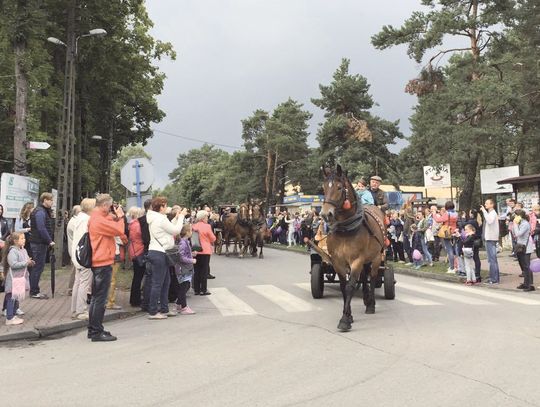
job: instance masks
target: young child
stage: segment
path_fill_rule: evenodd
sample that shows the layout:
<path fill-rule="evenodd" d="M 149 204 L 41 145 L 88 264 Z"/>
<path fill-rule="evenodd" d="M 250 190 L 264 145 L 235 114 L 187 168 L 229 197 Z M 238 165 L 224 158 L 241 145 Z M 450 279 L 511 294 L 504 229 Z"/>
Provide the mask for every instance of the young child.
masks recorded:
<path fill-rule="evenodd" d="M 5 297 L 4 301 L 7 309 L 6 321 L 6 325 L 17 325 L 22 324 L 24 320 L 15 315 L 21 301 L 25 298 L 26 291 L 29 291 L 29 274 L 27 268 L 35 264 L 33 260 L 29 258 L 28 254 L 25 248 L 26 239 L 24 233 L 14 232 L 9 237 L 3 249 L 3 256 L 2 260 L 5 277 Z"/>
<path fill-rule="evenodd" d="M 362 205 L 374 205 L 374 201 L 373 196 L 369 190 L 367 190 L 367 180 L 366 182 L 363 178 L 358 181 L 358 182 L 355 188 L 359 200 L 361 201 Z"/>
<path fill-rule="evenodd" d="M 179 249 L 181 260 L 180 264 L 175 266 L 176 276 L 178 281 L 177 296 L 177 311 L 182 315 L 191 315 L 196 313 L 187 305 L 186 295 L 190 288 L 192 279 L 194 272 L 194 265 L 196 261 L 194 257 L 197 253 L 192 251 L 191 244 L 189 240 L 192 235 L 192 228 L 190 223 L 183 225 L 180 235 Z"/>
<path fill-rule="evenodd" d="M 476 230 L 474 226 L 470 224 L 466 224 L 464 228 L 463 249 L 463 258 L 465 267 L 466 279 L 466 285 L 472 285 L 476 284 L 475 266 L 473 257 L 474 253 L 474 244 L 476 237 Z"/>
<path fill-rule="evenodd" d="M 418 230 L 418 226 L 415 224 L 411 224 L 410 228 L 412 236 L 411 245 L 411 249 L 413 253 L 413 263 L 415 269 L 420 269 L 422 265 L 422 256 L 418 259 L 415 258 L 414 253 L 416 250 L 418 253 L 422 253 L 422 239 L 424 239 L 424 235 Z"/>

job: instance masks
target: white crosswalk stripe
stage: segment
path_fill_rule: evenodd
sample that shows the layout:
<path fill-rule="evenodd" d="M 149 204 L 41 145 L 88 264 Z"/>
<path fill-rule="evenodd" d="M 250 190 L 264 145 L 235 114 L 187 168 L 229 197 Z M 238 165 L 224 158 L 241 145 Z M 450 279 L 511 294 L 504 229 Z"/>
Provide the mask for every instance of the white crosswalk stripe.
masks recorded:
<path fill-rule="evenodd" d="M 443 304 L 423 298 L 411 296 L 402 293 L 398 293 L 398 295 L 396 295 L 396 301 L 402 302 L 410 305 L 419 306 L 438 306 L 443 305 Z"/>
<path fill-rule="evenodd" d="M 230 292 L 227 288 L 221 287 L 212 288 L 212 295 L 207 297 L 220 312 L 224 316 L 253 315 L 257 313 L 252 307 Z"/>
<path fill-rule="evenodd" d="M 513 294 L 513 295 L 496 292 L 492 290 L 470 287 L 466 287 L 450 283 L 432 282 L 427 282 L 428 284 L 439 287 L 467 293 L 470 294 L 481 296 L 488 298 L 497 299 L 516 303 L 524 305 L 540 305 L 540 301 L 529 298 L 525 298 L 517 294 Z"/>
<path fill-rule="evenodd" d="M 255 285 L 247 287 L 277 305 L 287 312 L 304 312 L 316 310 L 319 310 L 319 308 L 308 302 L 272 285 Z"/>
<path fill-rule="evenodd" d="M 418 293 L 440 298 L 443 298 L 448 300 L 471 305 L 494 305 L 494 303 L 479 299 L 458 294 L 450 293 L 444 291 L 438 290 L 434 290 L 427 287 L 410 284 L 402 282 L 398 282 L 396 288 L 398 290 L 401 288 Z M 395 297 L 399 298 L 400 294 L 399 290 Z"/>

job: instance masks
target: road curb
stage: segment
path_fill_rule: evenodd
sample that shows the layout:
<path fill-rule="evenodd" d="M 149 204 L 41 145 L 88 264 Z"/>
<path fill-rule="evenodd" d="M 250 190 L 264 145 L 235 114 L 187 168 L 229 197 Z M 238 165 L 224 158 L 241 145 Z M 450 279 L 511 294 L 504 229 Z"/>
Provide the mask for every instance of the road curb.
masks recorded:
<path fill-rule="evenodd" d="M 77 320 L 52 326 L 37 326 L 32 330 L 18 332 L 0 335 L 0 342 L 12 342 L 24 340 L 36 340 L 79 329 L 85 328 L 87 325 L 87 321 Z M 104 315 L 104 322 L 108 322 L 117 320 L 126 319 L 142 313 L 142 311 L 122 311 Z"/>
<path fill-rule="evenodd" d="M 33 330 L 29 330 L 11 333 L 6 334 L 0 336 L 0 343 L 7 342 L 12 342 L 24 340 L 35 340 L 39 339 L 40 335 L 38 331 L 34 329 Z"/>

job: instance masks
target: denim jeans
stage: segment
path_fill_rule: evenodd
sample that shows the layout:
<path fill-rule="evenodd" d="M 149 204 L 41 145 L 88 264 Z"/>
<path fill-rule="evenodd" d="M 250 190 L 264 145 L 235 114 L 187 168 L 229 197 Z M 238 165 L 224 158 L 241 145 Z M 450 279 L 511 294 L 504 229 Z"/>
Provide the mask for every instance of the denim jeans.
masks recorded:
<path fill-rule="evenodd" d="M 492 282 L 497 283 L 499 282 L 499 268 L 497 258 L 497 241 L 485 241 L 486 249 L 489 266 L 489 277 Z"/>
<path fill-rule="evenodd" d="M 422 237 L 421 242 L 423 255 L 424 261 L 428 263 L 432 263 L 433 261 L 431 253 L 429 252 L 427 242 Z"/>
<path fill-rule="evenodd" d="M 158 311 L 165 314 L 169 312 L 168 305 L 168 294 L 170 282 L 170 276 L 165 252 L 150 250 L 148 253 L 148 260 L 151 264 L 152 272 L 152 277 L 150 294 L 148 308 L 149 315 L 154 315 L 158 313 Z"/>
<path fill-rule="evenodd" d="M 530 269 L 530 262 L 531 254 L 521 253 L 522 254 L 517 254 L 517 256 L 522 273 L 524 277 L 524 286 L 528 288 L 529 287 L 534 284 L 533 283 L 533 275 Z"/>
<path fill-rule="evenodd" d="M 40 278 L 45 266 L 48 244 L 31 243 L 31 248 L 35 265 L 29 269 L 30 295 L 35 295 L 40 293 L 40 288 L 39 286 Z"/>
<path fill-rule="evenodd" d="M 456 267 L 454 266 L 455 260 L 455 251 L 452 239 L 441 239 L 443 243 L 446 252 L 448 256 L 449 262 L 449 268 L 453 269 Z"/>
<path fill-rule="evenodd" d="M 92 297 L 89 309 L 88 336 L 96 336 L 100 334 L 104 331 L 103 322 L 105 311 L 105 306 L 108 296 L 111 281 L 112 271 L 111 265 L 107 266 L 92 268 L 93 277 L 92 288 Z"/>
<path fill-rule="evenodd" d="M 16 300 L 12 298 L 12 294 L 10 293 L 6 293 L 5 295 L 6 315 L 7 320 L 12 320 L 15 315 L 16 312 L 19 307 L 19 302 Z"/>

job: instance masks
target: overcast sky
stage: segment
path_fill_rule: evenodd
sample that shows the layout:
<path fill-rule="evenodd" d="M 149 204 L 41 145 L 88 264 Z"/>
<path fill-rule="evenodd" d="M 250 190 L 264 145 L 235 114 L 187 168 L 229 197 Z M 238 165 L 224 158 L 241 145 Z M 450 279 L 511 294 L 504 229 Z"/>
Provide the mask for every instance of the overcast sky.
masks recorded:
<path fill-rule="evenodd" d="M 318 124 L 323 120 L 322 112 L 310 102 L 310 98 L 319 96 L 317 85 L 329 83 L 343 56 L 351 60 L 351 72 L 363 74 L 371 85 L 371 93 L 378 105 L 373 112 L 389 120 L 400 120 L 400 127 L 405 135 L 410 134 L 408 118 L 417 99 L 403 92 L 406 82 L 417 75 L 420 67 L 407 57 L 404 46 L 382 51 L 374 50 L 369 38 L 385 24 L 399 25 L 415 10 L 420 10 L 420 0 L 147 0 L 148 12 L 155 25 L 152 34 L 158 39 L 172 43 L 178 55 L 176 61 L 160 61 L 159 66 L 167 76 L 163 93 L 158 99 L 167 116 L 155 129 L 187 137 L 234 146 L 241 146 L 241 121 L 258 108 L 271 111 L 276 105 L 290 97 L 299 101 L 312 113 L 310 144 L 314 146 Z M 156 132 L 146 148 L 152 158 L 156 171 L 156 187 L 163 187 L 168 181 L 168 173 L 175 168 L 177 154 L 202 146 L 199 142 L 185 140 Z"/>

